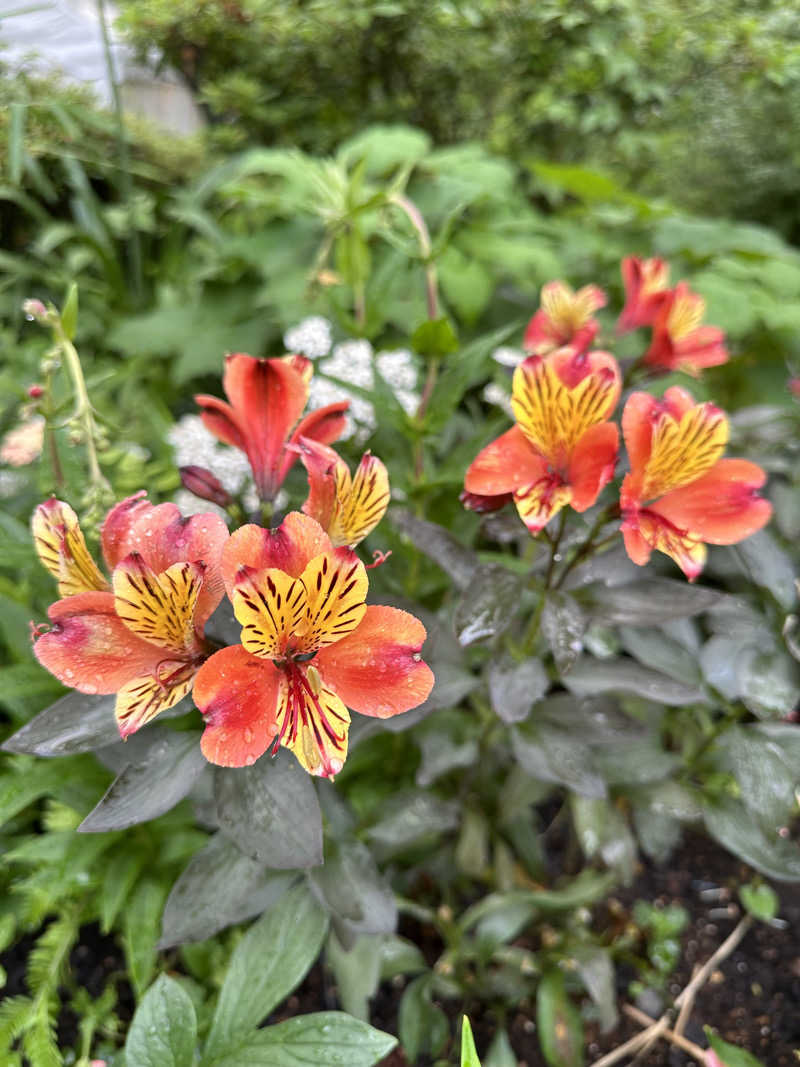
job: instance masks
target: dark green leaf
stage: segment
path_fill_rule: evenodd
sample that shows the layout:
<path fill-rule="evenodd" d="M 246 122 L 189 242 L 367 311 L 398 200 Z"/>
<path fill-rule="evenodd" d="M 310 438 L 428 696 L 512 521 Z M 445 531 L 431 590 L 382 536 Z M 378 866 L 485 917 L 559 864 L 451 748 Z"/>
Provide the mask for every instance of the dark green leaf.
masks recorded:
<path fill-rule="evenodd" d="M 773 653 L 761 652 L 755 647 L 747 647 L 742 650 L 736 659 L 736 671 L 739 693 L 743 702 L 759 718 L 783 718 L 796 707 L 800 698 L 800 666 L 782 650 Z"/>
<path fill-rule="evenodd" d="M 630 660 L 622 659 L 603 661 L 584 656 L 579 659 L 564 679 L 564 685 L 577 696 L 589 696 L 606 692 L 617 692 L 628 693 L 668 705 L 681 706 L 704 701 L 704 693 L 697 688 L 683 684 L 656 671 L 649 670 Z"/>
<path fill-rule="evenodd" d="M 208 765 L 200 749 L 199 742 L 200 734 L 193 732 L 180 733 L 156 726 L 148 731 L 150 744 L 144 756 L 124 769 L 97 805 L 82 822 L 78 829 L 83 832 L 98 832 L 126 828 L 157 817 L 172 808 L 186 796 Z"/>
<path fill-rule="evenodd" d="M 326 947 L 326 963 L 333 973 L 341 1006 L 349 1014 L 365 1022 L 369 1022 L 369 1000 L 376 993 L 381 977 L 381 935 L 371 934 L 358 935 L 349 949 L 344 948 L 333 930 L 329 935 Z"/>
<path fill-rule="evenodd" d="M 710 589 L 667 578 L 648 578 L 587 593 L 587 603 L 593 617 L 601 621 L 626 625 L 657 625 L 671 619 L 689 617 L 708 609 L 722 600 L 724 595 Z"/>
<path fill-rule="evenodd" d="M 549 681 L 546 671 L 539 660 L 531 658 L 518 663 L 505 653 L 490 661 L 488 676 L 490 697 L 493 709 L 500 719 L 507 723 L 513 723 L 525 720 L 534 703 L 543 697 L 549 686 Z"/>
<path fill-rule="evenodd" d="M 738 782 L 742 801 L 762 822 L 766 830 L 786 824 L 791 818 L 796 803 L 795 794 L 798 778 L 797 768 L 788 763 L 777 744 L 747 726 L 735 726 L 726 731 L 717 742 L 715 752 L 720 768 L 733 774 Z"/>
<path fill-rule="evenodd" d="M 589 945 L 579 945 L 571 951 L 571 957 L 577 964 L 577 972 L 585 988 L 596 1006 L 602 1031 L 606 1032 L 615 1026 L 618 1018 L 616 1003 L 616 978 L 611 952 L 607 949 Z"/>
<path fill-rule="evenodd" d="M 730 551 L 740 560 L 747 575 L 755 584 L 769 590 L 783 608 L 789 610 L 795 605 L 796 593 L 794 582 L 797 575 L 796 565 L 791 556 L 780 547 L 775 538 L 768 530 L 762 530 L 732 547 Z"/>
<path fill-rule="evenodd" d="M 2 747 L 5 751 L 42 756 L 60 756 L 96 750 L 119 741 L 119 733 L 114 716 L 115 695 L 90 696 L 73 690 L 35 717 L 4 743 Z"/>
<path fill-rule="evenodd" d="M 542 631 L 549 645 L 559 672 L 562 676 L 569 672 L 583 648 L 582 639 L 587 623 L 585 616 L 576 600 L 568 594 L 550 591 L 546 596 L 541 619 Z"/>
<path fill-rule="evenodd" d="M 341 1012 L 320 1012 L 297 1016 L 247 1035 L 219 1054 L 210 1058 L 207 1051 L 203 1061 L 203 1067 L 307 1067 L 312 1064 L 327 1067 L 373 1067 L 385 1058 L 397 1043 L 395 1038 Z"/>
<path fill-rule="evenodd" d="M 779 835 L 778 830 L 766 831 L 755 814 L 740 801 L 730 800 L 708 803 L 704 806 L 704 820 L 709 833 L 719 842 L 744 861 L 772 879 L 789 882 L 800 881 L 800 848 L 797 843 Z"/>
<path fill-rule="evenodd" d="M 456 632 L 460 643 L 464 647 L 497 635 L 505 631 L 514 619 L 516 607 L 519 603 L 520 584 L 518 576 L 498 565 L 489 565 L 480 568 L 473 576 L 469 587 L 464 593 L 457 607 L 455 617 Z"/>
<path fill-rule="evenodd" d="M 515 757 L 524 770 L 533 777 L 543 781 L 561 784 L 587 796 L 601 797 L 605 795 L 606 786 L 594 763 L 591 747 L 568 729 L 561 730 L 546 723 L 539 724 L 528 720 L 525 724 L 512 730 L 512 745 Z"/>
<path fill-rule="evenodd" d="M 394 896 L 390 886 L 378 870 L 369 849 L 358 840 L 351 838 L 339 842 L 327 841 L 325 864 L 310 872 L 309 878 L 333 916 L 345 921 L 345 926 L 355 933 L 393 933 L 396 926 L 397 912 Z"/>
<path fill-rule="evenodd" d="M 197 1037 L 197 1026 L 194 1006 L 191 999 L 179 983 L 165 975 L 161 975 L 147 991 L 138 1006 L 130 1025 L 125 1044 L 126 1063 L 132 1067 L 191 1067 L 195 1062 L 195 1048 Z"/>
<path fill-rule="evenodd" d="M 683 645 L 659 629 L 638 627 L 623 627 L 620 632 L 623 648 L 641 663 L 679 681 L 696 684 L 702 681 L 699 665 L 695 656 Z"/>
<path fill-rule="evenodd" d="M 550 1067 L 583 1067 L 583 1029 L 579 1013 L 566 994 L 563 974 L 555 969 L 544 974 L 537 991 L 536 1017 L 540 1045 L 545 1058 Z"/>
<path fill-rule="evenodd" d="M 277 869 L 291 869 L 313 867 L 322 863 L 322 815 L 312 779 L 300 766 L 294 756 L 286 750 L 281 750 L 276 757 L 263 756 L 252 766 L 241 768 L 218 768 L 215 773 L 215 791 L 217 810 L 221 830 L 233 840 L 242 852 Z"/>
<path fill-rule="evenodd" d="M 419 518 L 401 508 L 394 508 L 389 513 L 389 520 L 401 533 L 408 537 L 412 544 L 439 565 L 450 577 L 458 589 L 467 590 L 471 584 L 475 573 L 481 565 L 476 554 L 463 546 L 442 526 Z"/>
<path fill-rule="evenodd" d="M 633 877 L 636 854 L 636 846 L 626 820 L 617 808 L 606 799 L 572 795 L 570 801 L 576 835 L 586 858 L 590 860 L 598 856 L 607 866 L 616 870 L 623 881 L 629 883 Z"/>
<path fill-rule="evenodd" d="M 394 795 L 390 812 L 368 830 L 367 834 L 381 855 L 388 856 L 430 837 L 455 830 L 459 823 L 459 807 L 455 802 L 442 800 L 428 792 L 416 791 Z"/>
<path fill-rule="evenodd" d="M 249 919 L 270 907 L 290 887 L 296 875 L 270 871 L 261 863 L 243 854 L 225 835 L 218 833 L 210 839 L 207 845 L 193 857 L 172 888 L 163 911 L 160 948 L 165 949 L 184 942 L 205 940 L 229 925 Z"/>
<path fill-rule="evenodd" d="M 212 1061 L 236 1043 L 242 1031 L 255 1027 L 298 985 L 317 958 L 327 931 L 327 916 L 307 887 L 301 884 L 283 894 L 278 900 L 246 933 L 235 949 L 220 993 L 205 1050 L 205 1058 Z"/>
<path fill-rule="evenodd" d="M 431 990 L 432 978 L 428 975 L 423 975 L 410 983 L 404 993 L 400 1003 L 398 1019 L 399 1035 L 408 1060 L 414 1064 L 422 1053 L 427 1052 L 435 1056 L 443 1047 L 449 1035 L 449 1026 L 447 1018 L 442 1010 L 431 1001 Z"/>

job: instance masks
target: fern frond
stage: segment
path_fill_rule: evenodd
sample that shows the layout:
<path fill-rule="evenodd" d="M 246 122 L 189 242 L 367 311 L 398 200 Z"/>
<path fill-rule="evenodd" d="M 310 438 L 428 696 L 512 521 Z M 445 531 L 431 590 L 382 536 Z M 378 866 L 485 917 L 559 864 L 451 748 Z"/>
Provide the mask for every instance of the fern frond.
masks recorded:
<path fill-rule="evenodd" d="M 9 1052 L 11 1045 L 31 1023 L 35 1014 L 35 1006 L 32 998 L 22 995 L 5 998 L 0 1005 L 0 1053 Z"/>
<path fill-rule="evenodd" d="M 38 998 L 55 991 L 61 981 L 70 950 L 78 939 L 79 923 L 77 915 L 74 910 L 53 921 L 37 940 L 29 955 L 26 979 L 31 993 Z"/>
<path fill-rule="evenodd" d="M 51 1014 L 48 1006 L 44 998 L 39 1001 L 39 1006 L 32 1026 L 24 1033 L 22 1041 L 23 1048 L 33 1067 L 63 1067 L 63 1060 L 57 1047 L 55 1018 Z"/>

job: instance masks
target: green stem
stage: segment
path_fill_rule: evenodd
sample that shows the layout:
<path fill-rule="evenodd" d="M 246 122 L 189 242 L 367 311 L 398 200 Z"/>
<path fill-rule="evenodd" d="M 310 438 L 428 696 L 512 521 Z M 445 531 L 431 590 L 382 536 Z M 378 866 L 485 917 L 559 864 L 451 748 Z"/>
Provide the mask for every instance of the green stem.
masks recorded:
<path fill-rule="evenodd" d="M 597 544 L 596 538 L 603 527 L 616 516 L 618 509 L 617 505 L 611 505 L 601 511 L 590 530 L 587 539 L 563 569 L 554 587 L 558 589 L 562 588 L 566 578 L 578 564 L 616 539 L 618 530 Z"/>
<path fill-rule="evenodd" d="M 407 197 L 399 193 L 394 193 L 388 198 L 388 202 L 402 210 L 410 222 L 416 233 L 425 270 L 427 313 L 430 320 L 436 320 L 439 314 L 438 303 L 438 278 L 435 264 L 431 258 L 432 250 L 432 245 L 429 232 L 423 216 L 415 204 Z"/>
<path fill-rule="evenodd" d="M 567 514 L 563 508 L 559 517 L 558 527 L 555 534 L 550 539 L 550 555 L 544 581 L 544 588 L 538 602 L 536 610 L 523 640 L 522 647 L 526 655 L 532 651 L 538 636 L 542 616 L 548 592 L 553 588 L 553 578 L 557 561 L 559 547 L 565 531 Z"/>
<path fill-rule="evenodd" d="M 54 328 L 55 337 L 62 354 L 73 385 L 76 399 L 76 404 L 72 419 L 83 426 L 89 467 L 89 475 L 92 486 L 108 490 L 109 486 L 100 468 L 96 448 L 97 428 L 78 352 L 63 330 L 60 321 Z"/>

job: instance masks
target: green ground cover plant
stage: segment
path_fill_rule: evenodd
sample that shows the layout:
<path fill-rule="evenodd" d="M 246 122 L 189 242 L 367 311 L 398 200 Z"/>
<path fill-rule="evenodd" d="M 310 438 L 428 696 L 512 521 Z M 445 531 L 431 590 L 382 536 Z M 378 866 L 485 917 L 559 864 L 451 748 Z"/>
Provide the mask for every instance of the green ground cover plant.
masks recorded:
<path fill-rule="evenodd" d="M 603 921 L 602 907 L 617 887 L 630 885 L 641 855 L 664 863 L 688 827 L 708 834 L 770 881 L 798 881 L 796 560 L 798 513 L 795 292 L 800 260 L 786 240 L 758 225 L 688 215 L 573 162 L 515 162 L 472 144 L 438 146 L 419 128 L 377 126 L 347 140 L 326 157 L 282 147 L 252 148 L 177 175 L 152 159 L 121 189 L 101 152 L 72 154 L 52 126 L 34 136 L 32 102 L 6 177 L 13 236 L 3 258 L 3 487 L 0 636 L 8 660 L 0 669 L 5 755 L 0 781 L 4 889 L 0 930 L 5 946 L 32 937 L 26 988 L 0 1008 L 0 1048 L 10 1063 L 143 1063 L 297 1063 L 301 1044 L 317 1061 L 378 1064 L 396 1038 L 369 1027 L 370 1005 L 382 982 L 403 983 L 396 1033 L 408 1063 L 458 1062 L 453 1016 L 465 1011 L 491 1020 L 483 1067 L 511 1064 L 508 1013 L 522 1003 L 537 1022 L 542 1056 L 555 1067 L 585 1062 L 585 1028 L 613 1028 L 618 1010 L 617 968 L 633 965 L 641 987 L 662 988 L 674 965 L 681 917 L 641 901 L 623 935 Z M 394 500 L 358 550 L 369 570 L 370 606 L 416 616 L 429 634 L 408 676 L 428 663 L 437 682 L 408 711 L 385 718 L 353 715 L 348 752 L 292 748 L 275 700 L 258 705 L 283 750 L 248 759 L 207 736 L 222 699 L 208 667 L 216 656 L 259 657 L 240 641 L 243 610 L 235 584 L 207 623 L 193 693 L 145 724 L 112 693 L 69 691 L 35 661 L 28 629 L 72 595 L 110 596 L 102 569 L 89 593 L 70 588 L 80 517 L 91 556 L 100 561 L 99 525 L 119 503 L 146 488 L 153 506 L 188 488 L 200 514 L 216 503 L 231 526 L 234 563 L 260 570 L 245 552 L 243 528 L 280 529 L 291 512 L 354 545 L 352 489 L 380 476 L 381 463 Z M 732 517 L 770 501 L 774 520 L 744 540 L 713 546 L 703 567 L 698 535 L 678 544 L 655 530 L 630 443 L 635 397 L 651 396 L 654 421 L 697 411 L 698 425 L 713 425 L 716 462 L 724 423 L 745 479 L 728 498 Z M 559 397 L 597 378 L 605 427 L 621 416 L 631 460 L 605 463 L 587 507 L 566 506 L 580 469 L 567 462 L 581 437 L 527 429 L 535 456 L 547 458 L 548 492 L 486 482 L 478 461 L 524 419 L 522 396 L 550 386 Z M 334 437 L 294 438 L 285 398 L 243 416 L 231 376 L 241 366 L 310 393 L 310 416 L 333 404 Z M 302 646 L 308 622 L 293 617 L 289 644 L 270 645 L 259 679 L 303 677 L 317 700 L 327 683 L 325 647 Z M 69 954 L 88 925 L 119 941 L 125 968 L 94 998 L 76 984 Z M 273 1013 L 315 964 L 333 977 L 342 1011 L 276 1020 Z M 619 272 L 620 261 L 671 265 L 640 325 L 620 335 L 618 313 L 637 304 Z M 746 926 L 775 919 L 775 903 L 764 881 L 743 892 Z M 708 304 L 682 334 L 670 316 L 682 280 Z M 53 536 L 57 561 L 48 574 L 37 559 L 28 522 L 35 508 Z M 82 1021 L 70 1049 L 60 1048 L 57 1026 L 66 1008 Z M 33 632 L 41 660 L 63 623 Z M 721 1064 L 738 1064 L 723 1036 L 708 1039 Z M 347 402 L 352 436 L 325 452 L 338 435 Z M 118 588 L 123 560 L 106 555 L 107 573 Z M 133 235 L 142 255 L 139 289 L 130 252 Z M 38 165 L 58 194 L 35 188 Z M 397 930 L 426 931 L 425 949 Z M 466 1037 L 462 1062 L 479 1062 Z M 642 565 L 640 535 L 655 553 Z"/>

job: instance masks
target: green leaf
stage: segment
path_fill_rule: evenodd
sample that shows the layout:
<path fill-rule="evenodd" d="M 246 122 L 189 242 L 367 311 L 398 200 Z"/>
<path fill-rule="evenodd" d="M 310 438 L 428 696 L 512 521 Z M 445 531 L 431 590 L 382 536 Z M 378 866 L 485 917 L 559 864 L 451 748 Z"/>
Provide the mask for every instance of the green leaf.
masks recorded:
<path fill-rule="evenodd" d="M 82 832 L 99 832 L 126 828 L 152 819 L 170 810 L 185 797 L 207 766 L 199 744 L 200 732 L 178 732 L 163 728 L 154 727 L 148 732 L 150 743 L 143 756 L 122 771 L 93 810 L 86 817 L 78 828 Z"/>
<path fill-rule="evenodd" d="M 468 1018 L 465 1014 L 462 1019 L 462 1034 L 461 1057 L 460 1061 L 461 1067 L 481 1067 L 480 1061 L 477 1053 L 470 1023 Z"/>
<path fill-rule="evenodd" d="M 765 884 L 750 883 L 740 887 L 739 892 L 740 899 L 747 912 L 762 921 L 769 922 L 777 915 L 779 904 L 778 896 L 771 887 Z"/>
<path fill-rule="evenodd" d="M 221 830 L 234 841 L 242 852 L 277 869 L 292 869 L 319 866 L 323 861 L 322 832 L 322 817 L 312 778 L 304 771 L 291 753 L 282 749 L 274 759 L 266 755 L 249 767 L 231 769 L 219 768 L 215 773 L 216 808 Z"/>
<path fill-rule="evenodd" d="M 141 851 L 125 851 L 121 855 L 115 852 L 112 862 L 105 865 L 100 896 L 101 929 L 103 933 L 108 933 L 127 898 L 145 863 L 145 857 Z"/>
<path fill-rule="evenodd" d="M 42 756 L 60 756 L 91 751 L 119 742 L 119 733 L 114 716 L 115 695 L 92 696 L 75 691 L 69 693 L 38 715 L 5 741 L 2 747 L 4 751 Z"/>
<path fill-rule="evenodd" d="M 540 1046 L 549 1067 L 583 1067 L 583 1030 L 580 1015 L 566 994 L 563 973 L 557 970 L 550 970 L 543 977 L 538 986 L 536 1012 Z"/>
<path fill-rule="evenodd" d="M 796 804 L 795 793 L 798 779 L 797 768 L 788 761 L 778 745 L 749 726 L 730 727 L 717 741 L 714 753 L 719 768 L 734 775 L 739 785 L 741 800 L 763 824 L 766 829 L 786 824 L 790 821 Z"/>
<path fill-rule="evenodd" d="M 499 1029 L 496 1033 L 485 1058 L 484 1067 L 518 1067 L 518 1060 L 511 1046 L 507 1033 L 505 1029 Z"/>
<path fill-rule="evenodd" d="M 695 656 L 684 646 L 660 629 L 637 626 L 621 628 L 620 633 L 623 648 L 641 663 L 681 682 L 700 683 L 702 679 L 699 665 Z"/>
<path fill-rule="evenodd" d="M 415 1063 L 421 1054 L 427 1052 L 434 1056 L 443 1048 L 449 1035 L 449 1024 L 445 1014 L 431 999 L 432 976 L 425 974 L 410 983 L 406 989 L 401 1000 L 398 1015 L 398 1024 L 400 1040 L 410 1063 Z"/>
<path fill-rule="evenodd" d="M 725 1041 L 713 1032 L 710 1026 L 703 1026 L 710 1046 L 717 1055 L 723 1067 L 764 1067 L 763 1063 L 747 1051 Z"/>
<path fill-rule="evenodd" d="M 347 1013 L 365 1022 L 369 1022 L 369 1000 L 376 993 L 381 977 L 381 949 L 382 935 L 359 935 L 349 949 L 344 948 L 335 933 L 330 933 L 326 948 L 326 962 L 334 976 L 341 1005 Z"/>
<path fill-rule="evenodd" d="M 469 588 L 462 597 L 456 609 L 455 618 L 456 631 L 460 644 L 465 647 L 503 633 L 513 622 L 515 615 L 514 606 L 519 604 L 520 584 L 519 577 L 501 566 L 491 564 L 480 568 L 474 575 Z"/>
<path fill-rule="evenodd" d="M 528 659 L 518 663 L 505 652 L 491 659 L 488 671 L 489 692 L 492 708 L 501 720 L 509 724 L 522 721 L 528 716 L 534 703 L 541 699 L 549 687 L 549 678 L 541 662 L 536 659 Z"/>
<path fill-rule="evenodd" d="M 207 1042 L 205 1056 L 210 1061 L 237 1043 L 242 1031 L 255 1027 L 301 982 L 319 954 L 328 926 L 327 916 L 306 886 L 301 884 L 285 893 L 246 933 L 235 949 L 219 997 Z"/>
<path fill-rule="evenodd" d="M 394 794 L 387 814 L 366 831 L 379 856 L 389 856 L 421 841 L 456 829 L 459 824 L 459 805 L 454 801 L 445 801 L 422 789 Z"/>
<path fill-rule="evenodd" d="M 704 807 L 704 816 L 706 827 L 711 836 L 744 861 L 771 878 L 780 881 L 800 881 L 800 848 L 797 843 L 779 835 L 777 829 L 770 831 L 765 830 L 755 814 L 739 801 L 730 799 L 714 803 L 708 802 Z"/>
<path fill-rule="evenodd" d="M 757 585 L 768 590 L 785 610 L 791 610 L 796 600 L 795 578 L 796 574 L 796 564 L 790 555 L 782 549 L 773 535 L 768 530 L 762 530 L 729 549 L 740 561 L 743 569 L 750 579 Z"/>
<path fill-rule="evenodd" d="M 21 183 L 25 147 L 24 143 L 27 107 L 26 103 L 19 101 L 13 101 L 9 108 L 7 143 L 7 154 L 8 176 L 12 185 L 17 186 Z"/>
<path fill-rule="evenodd" d="M 315 886 L 334 918 L 339 920 L 346 931 L 363 934 L 394 932 L 397 921 L 397 909 L 391 886 L 379 872 L 369 849 L 361 841 L 352 838 L 337 842 L 329 839 L 326 845 L 325 863 L 309 874 L 311 885 Z"/>
<path fill-rule="evenodd" d="M 438 319 L 425 321 L 416 328 L 411 337 L 411 347 L 422 356 L 428 358 L 438 359 L 458 350 L 459 344 L 458 339 L 452 326 L 448 319 L 443 317 Z"/>
<path fill-rule="evenodd" d="M 138 1067 L 191 1067 L 195 1062 L 195 1048 L 197 1037 L 197 1025 L 195 1011 L 191 998 L 177 981 L 161 974 L 148 990 L 139 1004 L 130 1025 L 125 1044 L 126 1064 Z"/>
<path fill-rule="evenodd" d="M 73 282 L 70 286 L 60 315 L 62 328 L 65 335 L 69 340 L 73 340 L 77 329 L 78 311 L 78 289 L 77 284 Z"/>
<path fill-rule="evenodd" d="M 477 554 L 460 544 L 443 526 L 420 518 L 403 509 L 395 508 L 389 512 L 388 517 L 393 526 L 409 539 L 412 544 L 440 566 L 460 590 L 467 590 L 471 585 L 474 575 L 481 565 Z"/>
<path fill-rule="evenodd" d="M 585 597 L 592 617 L 600 621 L 631 626 L 661 624 L 671 619 L 690 617 L 708 609 L 722 601 L 725 595 L 710 589 L 667 578 L 649 578 L 610 587 L 587 590 Z"/>
<path fill-rule="evenodd" d="M 184 942 L 205 940 L 231 924 L 249 919 L 270 907 L 286 892 L 296 878 L 295 874 L 270 872 L 263 863 L 244 855 L 223 833 L 216 833 L 202 850 L 195 854 L 172 888 L 163 911 L 160 949 L 168 948 Z"/>
<path fill-rule="evenodd" d="M 322 1012 L 298 1016 L 243 1037 L 238 1043 L 234 1043 L 221 1055 L 209 1056 L 208 1049 L 203 1060 L 204 1067 L 305 1067 L 309 1065 L 324 1065 L 328 1067 L 373 1067 L 386 1057 L 397 1044 L 395 1038 L 341 1012 Z"/>
<path fill-rule="evenodd" d="M 487 308 L 495 290 L 496 280 L 492 270 L 451 244 L 443 252 L 437 259 L 438 274 L 444 296 L 459 318 L 468 325 L 473 325 Z"/>
<path fill-rule="evenodd" d="M 571 951 L 571 956 L 576 962 L 578 975 L 596 1007 L 603 1032 L 607 1032 L 615 1026 L 618 1019 L 616 1004 L 616 976 L 610 950 L 590 945 L 578 945 Z"/>
<path fill-rule="evenodd" d="M 607 866 L 616 870 L 624 882 L 628 883 L 632 880 L 636 858 L 636 846 L 626 820 L 617 808 L 606 799 L 581 796 L 573 794 L 570 799 L 576 835 L 587 860 L 599 857 Z"/>
<path fill-rule="evenodd" d="M 123 942 L 130 979 L 136 993 L 140 995 L 150 980 L 156 961 L 156 945 L 158 940 L 161 914 L 169 888 L 154 876 L 148 876 L 138 882 L 123 912 Z"/>
<path fill-rule="evenodd" d="M 608 692 L 628 693 L 668 705 L 681 706 L 704 701 L 704 694 L 700 689 L 686 685 L 656 671 L 650 670 L 628 659 L 599 660 L 584 656 L 578 659 L 563 681 L 567 689 L 576 696 L 583 697 Z"/>
<path fill-rule="evenodd" d="M 591 746 L 568 730 L 560 729 L 545 723 L 529 720 L 512 730 L 512 746 L 515 758 L 523 769 L 533 777 L 543 781 L 566 785 L 571 789 L 586 796 L 599 797 L 604 796 L 606 791 L 605 783 L 595 764 Z"/>
<path fill-rule="evenodd" d="M 541 619 L 542 631 L 549 645 L 558 670 L 562 676 L 569 672 L 583 648 L 582 640 L 587 623 L 584 613 L 575 599 L 568 594 L 551 591 L 546 594 Z"/>

